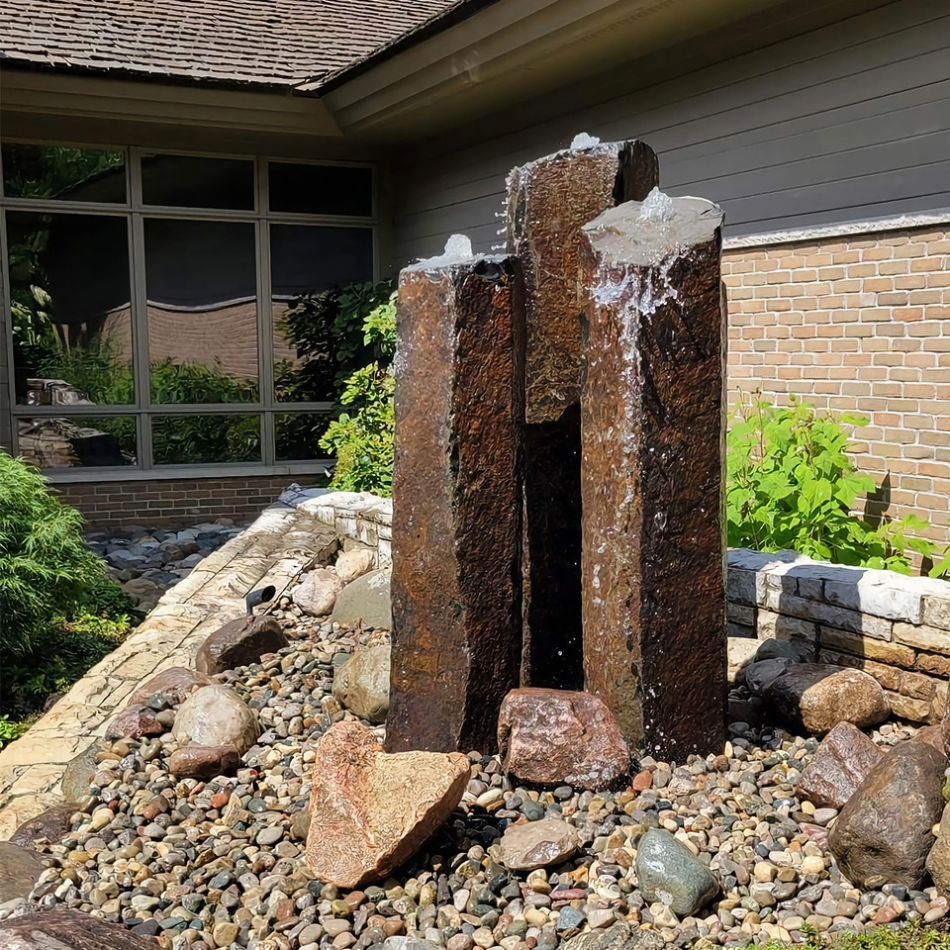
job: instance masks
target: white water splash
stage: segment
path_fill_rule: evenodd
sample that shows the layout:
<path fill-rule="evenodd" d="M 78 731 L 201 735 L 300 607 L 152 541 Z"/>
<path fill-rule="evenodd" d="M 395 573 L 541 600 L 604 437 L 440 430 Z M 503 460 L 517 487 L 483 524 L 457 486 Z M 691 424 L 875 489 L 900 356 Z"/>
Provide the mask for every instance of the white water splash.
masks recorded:
<path fill-rule="evenodd" d="M 572 140 L 570 146 L 571 150 L 578 150 L 591 148 L 600 144 L 600 137 L 592 136 L 585 132 L 580 132 Z"/>
<path fill-rule="evenodd" d="M 471 241 L 468 236 L 460 234 L 453 234 L 447 240 L 444 251 L 441 255 L 419 261 L 413 266 L 423 270 L 457 264 L 472 259 L 474 255 Z"/>

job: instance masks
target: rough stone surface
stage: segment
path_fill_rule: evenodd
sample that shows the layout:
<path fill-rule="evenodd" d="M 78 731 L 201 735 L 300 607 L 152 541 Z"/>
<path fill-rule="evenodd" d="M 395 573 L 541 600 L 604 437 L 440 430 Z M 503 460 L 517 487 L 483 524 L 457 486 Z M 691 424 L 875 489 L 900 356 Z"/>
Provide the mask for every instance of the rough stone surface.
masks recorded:
<path fill-rule="evenodd" d="M 618 922 L 604 931 L 595 931 L 578 935 L 562 943 L 562 950 L 661 950 L 666 945 L 662 937 L 654 931 L 640 929 L 625 922 Z"/>
<path fill-rule="evenodd" d="M 236 619 L 225 624 L 205 640 L 196 654 L 195 667 L 199 673 L 213 675 L 227 670 L 257 662 L 264 654 L 274 652 L 287 645 L 287 640 L 280 627 L 271 617 L 248 617 Z"/>
<path fill-rule="evenodd" d="M 861 728 L 877 725 L 887 719 L 890 714 L 890 706 L 880 684 L 868 674 L 860 670 L 826 664 L 804 663 L 793 666 L 772 682 L 765 696 L 783 718 L 815 735 L 824 735 L 840 722 L 850 722 Z"/>
<path fill-rule="evenodd" d="M 521 685 L 567 689 L 583 689 L 581 602 L 580 396 L 582 356 L 581 314 L 585 303 L 579 276 L 583 226 L 615 203 L 644 197 L 658 182 L 658 163 L 654 151 L 641 142 L 595 144 L 558 152 L 513 170 L 508 178 L 508 248 L 522 263 L 526 288 L 525 429 L 524 530 L 524 646 Z"/>
<path fill-rule="evenodd" d="M 745 637 L 729 637 L 727 643 L 728 666 L 727 670 L 729 683 L 741 682 L 744 670 L 754 659 L 758 645 L 758 640 Z"/>
<path fill-rule="evenodd" d="M 78 801 L 88 794 L 90 783 L 97 769 L 96 756 L 104 748 L 108 747 L 108 743 L 102 739 L 92 741 L 89 745 L 70 760 L 65 768 L 61 782 L 61 790 L 63 795 L 67 800 Z"/>
<path fill-rule="evenodd" d="M 21 897 L 27 897 L 33 885 L 36 876 L 43 871 L 49 862 L 31 849 L 8 842 L 0 842 L 0 904 Z"/>
<path fill-rule="evenodd" d="M 370 881 L 384 879 L 391 871 L 410 858 L 448 817 L 461 799 L 472 770 L 467 756 L 457 753 L 412 752 L 386 755 L 370 729 L 349 720 L 332 726 L 317 745 L 311 774 L 312 785 L 309 809 L 311 821 L 306 850 L 307 864 L 318 878 L 344 887 L 357 887 Z"/>
<path fill-rule="evenodd" d="M 829 845 L 844 875 L 856 886 L 867 889 L 893 882 L 916 890 L 923 881 L 927 856 L 934 843 L 932 828 L 940 819 L 944 806 L 942 791 L 947 758 L 926 742 L 910 741 L 897 746 L 874 767 L 844 806 L 829 834 Z"/>
<path fill-rule="evenodd" d="M 711 874 L 694 856 L 688 847 L 663 828 L 654 828 L 647 831 L 639 841 L 636 858 L 636 868 L 641 890 L 648 901 L 660 901 L 681 917 L 694 915 L 719 892 L 719 886 Z"/>
<path fill-rule="evenodd" d="M 253 713 L 233 689 L 222 684 L 200 688 L 182 704 L 175 718 L 172 733 L 181 747 L 188 744 L 206 746 L 233 746 L 242 754 L 253 745 L 261 732 Z"/>
<path fill-rule="evenodd" d="M 824 738 L 803 773 L 799 787 L 803 796 L 818 807 L 842 808 L 882 757 L 883 753 L 875 743 L 850 722 L 844 721 L 833 727 Z"/>
<path fill-rule="evenodd" d="M 70 801 L 47 809 L 39 815 L 24 822 L 19 826 L 9 840 L 11 844 L 23 847 L 30 847 L 34 840 L 42 838 L 48 840 L 52 843 L 57 843 L 70 831 L 70 818 L 80 807 L 76 802 Z"/>
<path fill-rule="evenodd" d="M 389 704 L 391 661 L 391 645 L 386 643 L 367 646 L 356 652 L 348 662 L 335 668 L 332 689 L 333 697 L 358 717 L 373 723 L 385 722 Z"/>
<path fill-rule="evenodd" d="M 129 697 L 129 705 L 138 704 L 148 704 L 150 700 L 157 697 L 163 705 L 173 706 L 181 703 L 197 688 L 214 684 L 214 680 L 208 675 L 182 667 L 171 667 L 152 677 L 138 687 Z"/>
<path fill-rule="evenodd" d="M 370 548 L 354 547 L 340 553 L 334 565 L 335 570 L 337 575 L 344 584 L 349 583 L 373 569 L 374 561 L 374 553 Z"/>
<path fill-rule="evenodd" d="M 158 950 L 160 945 L 157 940 L 131 933 L 122 925 L 107 922 L 76 910 L 58 908 L 0 922 L 0 946 L 5 950 Z"/>
<path fill-rule="evenodd" d="M 753 695 L 763 696 L 773 681 L 785 672 L 793 665 L 794 661 L 787 657 L 777 657 L 764 660 L 758 660 L 750 664 L 744 671 L 744 681 L 746 686 Z"/>
<path fill-rule="evenodd" d="M 303 575 L 300 583 L 294 590 L 292 596 L 294 603 L 310 616 L 323 616 L 331 613 L 335 605 L 337 597 L 344 586 L 344 580 L 334 571 L 322 568 L 318 568 Z"/>
<path fill-rule="evenodd" d="M 562 819 L 546 818 L 538 821 L 511 825 L 507 828 L 498 844 L 492 848 L 497 861 L 510 870 L 528 870 L 560 864 L 575 854 L 580 845 L 576 830 Z"/>
<path fill-rule="evenodd" d="M 944 806 L 936 841 L 931 849 L 926 862 L 926 868 L 941 895 L 950 898 L 950 804 Z"/>
<path fill-rule="evenodd" d="M 128 706 L 112 720 L 106 728 L 106 735 L 110 737 L 123 737 L 138 738 L 149 735 L 160 735 L 165 731 L 165 727 L 157 719 L 153 710 L 141 704 L 133 704 Z"/>
<path fill-rule="evenodd" d="M 502 705 L 498 723 L 498 745 L 505 771 L 522 780 L 537 784 L 562 785 L 593 789 L 607 789 L 627 775 L 630 765 L 630 754 L 614 716 L 600 698 L 589 693 L 536 688 L 521 688 L 508 693 Z"/>
<path fill-rule="evenodd" d="M 226 774 L 241 765 L 241 758 L 237 748 L 232 745 L 205 745 L 191 744 L 175 750 L 169 757 L 169 770 L 179 778 L 189 777 L 203 779 Z"/>
<path fill-rule="evenodd" d="M 585 688 L 602 696 L 618 719 L 627 743 L 683 762 L 689 753 L 710 754 L 723 748 L 726 698 L 725 546 L 720 499 L 723 488 L 725 310 L 720 273 L 722 211 L 704 199 L 670 198 L 655 191 L 647 199 L 608 210 L 583 229 L 589 241 L 584 274 L 591 297 L 587 310 L 586 371 L 582 395 L 583 599 Z"/>
<path fill-rule="evenodd" d="M 338 595 L 331 617 L 332 622 L 353 626 L 358 624 L 375 629 L 392 629 L 393 621 L 391 591 L 392 573 L 391 567 L 385 567 L 367 573 L 348 584 Z"/>
<path fill-rule="evenodd" d="M 494 750 L 496 717 L 505 694 L 517 685 L 521 636 L 520 597 L 521 470 L 523 315 L 519 269 L 514 258 L 492 257 L 441 264 L 424 262 L 401 271 L 397 323 L 401 365 L 395 388 L 396 434 L 394 481 L 392 598 L 394 619 L 390 709 L 387 721 L 386 750 Z"/>

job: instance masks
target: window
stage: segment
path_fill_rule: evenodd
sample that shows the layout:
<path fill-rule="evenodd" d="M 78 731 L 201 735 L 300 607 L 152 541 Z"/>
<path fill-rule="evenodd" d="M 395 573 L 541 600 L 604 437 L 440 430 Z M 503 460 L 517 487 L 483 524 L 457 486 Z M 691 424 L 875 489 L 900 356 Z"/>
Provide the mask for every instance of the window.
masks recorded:
<path fill-rule="evenodd" d="M 373 171 L 367 166 L 247 157 L 168 154 L 145 150 L 8 143 L 2 144 L 2 222 L 6 339 L 13 369 L 9 393 L 14 416 L 15 450 L 51 474 L 68 477 L 71 470 L 159 475 L 188 467 L 193 473 L 215 473 L 214 465 L 266 471 L 305 471 L 326 456 L 317 443 L 327 427 L 333 393 L 319 355 L 300 356 L 284 334 L 283 317 L 309 296 L 329 288 L 375 278 Z"/>

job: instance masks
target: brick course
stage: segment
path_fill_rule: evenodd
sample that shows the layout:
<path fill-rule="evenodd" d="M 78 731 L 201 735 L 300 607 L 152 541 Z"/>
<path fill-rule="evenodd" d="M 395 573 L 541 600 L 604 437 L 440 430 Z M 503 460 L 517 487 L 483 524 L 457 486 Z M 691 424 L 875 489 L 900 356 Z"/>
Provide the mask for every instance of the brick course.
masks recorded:
<path fill-rule="evenodd" d="M 729 397 L 733 408 L 741 396 L 748 402 L 757 389 L 769 401 L 786 405 L 793 394 L 823 410 L 858 413 L 869 418 L 869 426 L 855 431 L 854 454 L 859 468 L 874 477 L 881 490 L 869 506 L 871 514 L 899 518 L 911 511 L 929 520 L 932 527 L 920 533 L 945 547 L 950 539 L 950 230 L 928 227 L 760 247 L 727 249 L 722 259 L 729 306 Z"/>
<path fill-rule="evenodd" d="M 132 523 L 151 526 L 192 524 L 221 517 L 230 517 L 237 521 L 252 521 L 295 480 L 305 487 L 318 483 L 317 478 L 286 475 L 197 479 L 125 481 L 59 484 L 53 486 L 63 501 L 79 509 L 86 518 L 89 530 L 104 530 Z"/>

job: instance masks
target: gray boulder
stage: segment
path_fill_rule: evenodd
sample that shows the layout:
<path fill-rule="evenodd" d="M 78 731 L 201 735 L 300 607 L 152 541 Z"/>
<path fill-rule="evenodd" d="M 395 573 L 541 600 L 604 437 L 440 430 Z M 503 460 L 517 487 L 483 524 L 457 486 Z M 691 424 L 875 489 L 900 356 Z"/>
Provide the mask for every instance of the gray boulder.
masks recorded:
<path fill-rule="evenodd" d="M 344 664 L 335 668 L 332 689 L 332 694 L 335 699 L 361 719 L 374 723 L 384 723 L 389 706 L 391 657 L 391 644 L 386 643 L 363 647 Z"/>
<path fill-rule="evenodd" d="M 331 621 L 351 626 L 361 622 L 364 626 L 379 629 L 392 629 L 391 584 L 391 566 L 368 572 L 345 587 L 338 595 L 331 617 Z"/>
<path fill-rule="evenodd" d="M 662 902 L 680 917 L 694 915 L 717 894 L 719 887 L 712 875 L 693 855 L 685 845 L 664 829 L 655 828 L 646 832 L 640 840 L 635 863 L 641 891 L 647 900 Z"/>
<path fill-rule="evenodd" d="M 182 704 L 175 718 L 172 734 L 181 746 L 191 745 L 224 747 L 233 746 L 241 756 L 254 744 L 260 733 L 259 725 L 254 714 L 233 689 L 224 685 L 214 685 L 200 688 Z"/>

